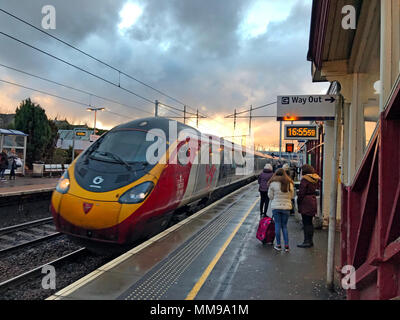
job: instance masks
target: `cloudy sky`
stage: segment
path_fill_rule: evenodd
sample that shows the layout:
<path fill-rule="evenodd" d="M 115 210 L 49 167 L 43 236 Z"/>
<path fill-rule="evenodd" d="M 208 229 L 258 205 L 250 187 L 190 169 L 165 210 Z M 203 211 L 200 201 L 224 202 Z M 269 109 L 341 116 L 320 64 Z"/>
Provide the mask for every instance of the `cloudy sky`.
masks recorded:
<path fill-rule="evenodd" d="M 46 5 L 53 5 L 56 11 L 56 29 L 47 31 L 86 52 L 189 106 L 189 111 L 199 110 L 209 118 L 200 120 L 200 130 L 223 136 L 241 135 L 248 133 L 248 119 L 238 121 L 237 129 L 233 133 L 233 120 L 223 118 L 233 113 L 235 108 L 239 111 L 276 101 L 276 95 L 293 94 L 325 94 L 329 84 L 312 84 L 310 63 L 306 61 L 309 34 L 312 0 L 82 0 L 0 0 L 0 8 L 42 29 L 42 8 Z M 149 102 L 32 49 L 0 34 L 0 64 L 59 82 L 124 104 L 120 105 L 87 94 L 58 86 L 0 66 L 0 79 L 47 92 L 83 103 L 81 105 L 15 86 L 0 81 L 0 113 L 14 113 L 20 101 L 28 97 L 43 107 L 50 118 L 66 118 L 71 122 L 93 125 L 93 114 L 86 111 L 86 104 L 105 107 L 107 111 L 98 114 L 98 127 L 109 128 L 134 118 L 146 117 L 154 113 L 154 105 Z M 116 72 L 0 11 L 0 31 L 37 47 L 152 101 L 157 100 L 179 109 L 184 109 L 181 104 Z M 268 148 L 276 147 L 278 143 L 279 124 L 272 118 L 261 118 L 253 122 L 256 144 L 261 144 Z M 256 111 L 255 115 L 276 115 L 276 106 Z M 166 108 L 160 108 L 160 115 L 178 116 Z"/>

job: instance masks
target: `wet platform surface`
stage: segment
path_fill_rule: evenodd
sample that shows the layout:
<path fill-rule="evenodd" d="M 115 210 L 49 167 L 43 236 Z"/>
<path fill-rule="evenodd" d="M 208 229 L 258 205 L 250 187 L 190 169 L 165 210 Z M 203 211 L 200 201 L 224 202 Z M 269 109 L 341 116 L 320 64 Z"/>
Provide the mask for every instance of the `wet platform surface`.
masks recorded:
<path fill-rule="evenodd" d="M 215 203 L 98 269 L 70 286 L 56 293 L 51 299 L 161 300 L 256 300 L 279 299 L 339 299 L 344 297 L 325 290 L 327 231 L 316 230 L 313 249 L 298 249 L 295 245 L 303 241 L 301 226 L 295 217 L 291 216 L 288 224 L 291 249 L 289 253 L 275 251 L 271 245 L 264 245 L 255 237 L 259 219 L 259 198 L 257 184 L 252 183 Z"/>
<path fill-rule="evenodd" d="M 60 177 L 53 178 L 49 178 L 45 177 L 41 178 L 23 177 L 18 177 L 17 175 L 16 180 L 10 180 L 0 181 L 0 197 L 11 196 L 16 196 L 20 195 L 37 193 L 53 191 L 55 188 Z"/>

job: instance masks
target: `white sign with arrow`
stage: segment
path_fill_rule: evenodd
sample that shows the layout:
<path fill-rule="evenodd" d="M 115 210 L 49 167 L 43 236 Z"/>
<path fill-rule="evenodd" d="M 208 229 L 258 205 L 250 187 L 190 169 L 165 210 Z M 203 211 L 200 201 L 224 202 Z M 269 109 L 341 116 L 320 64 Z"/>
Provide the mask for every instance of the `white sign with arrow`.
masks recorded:
<path fill-rule="evenodd" d="M 277 121 L 296 121 L 335 120 L 335 112 L 336 102 L 338 101 L 338 97 L 333 95 L 298 95 L 294 96 L 278 96 L 277 103 L 278 106 L 277 111 Z"/>

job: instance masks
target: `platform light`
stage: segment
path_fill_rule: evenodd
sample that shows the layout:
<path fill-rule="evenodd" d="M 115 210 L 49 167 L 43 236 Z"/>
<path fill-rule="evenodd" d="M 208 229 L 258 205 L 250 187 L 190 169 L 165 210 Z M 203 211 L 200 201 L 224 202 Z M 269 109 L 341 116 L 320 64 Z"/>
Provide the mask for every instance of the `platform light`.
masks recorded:
<path fill-rule="evenodd" d="M 94 107 L 89 107 L 86 109 L 89 113 L 90 112 L 94 111 L 95 115 L 94 120 L 94 134 L 96 134 L 96 121 L 97 111 L 103 111 L 106 109 L 103 107 L 98 108 Z"/>
<path fill-rule="evenodd" d="M 289 115 L 287 116 L 286 116 L 282 119 L 285 121 L 295 121 L 299 120 L 299 118 L 295 116 L 291 116 Z"/>

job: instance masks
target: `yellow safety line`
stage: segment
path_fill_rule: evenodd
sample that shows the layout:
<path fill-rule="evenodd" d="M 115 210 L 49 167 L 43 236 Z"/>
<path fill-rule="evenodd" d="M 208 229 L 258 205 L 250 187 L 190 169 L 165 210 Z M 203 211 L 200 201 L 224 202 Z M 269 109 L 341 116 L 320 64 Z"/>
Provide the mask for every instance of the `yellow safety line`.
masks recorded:
<path fill-rule="evenodd" d="M 205 270 L 202 275 L 198 281 L 194 286 L 190 292 L 185 299 L 186 300 L 194 300 L 198 293 L 210 274 L 217 263 L 226 249 L 241 226 L 255 206 L 259 200 L 257 198 L 240 222 L 236 227 L 224 244 L 220 249 L 211 262 Z"/>

